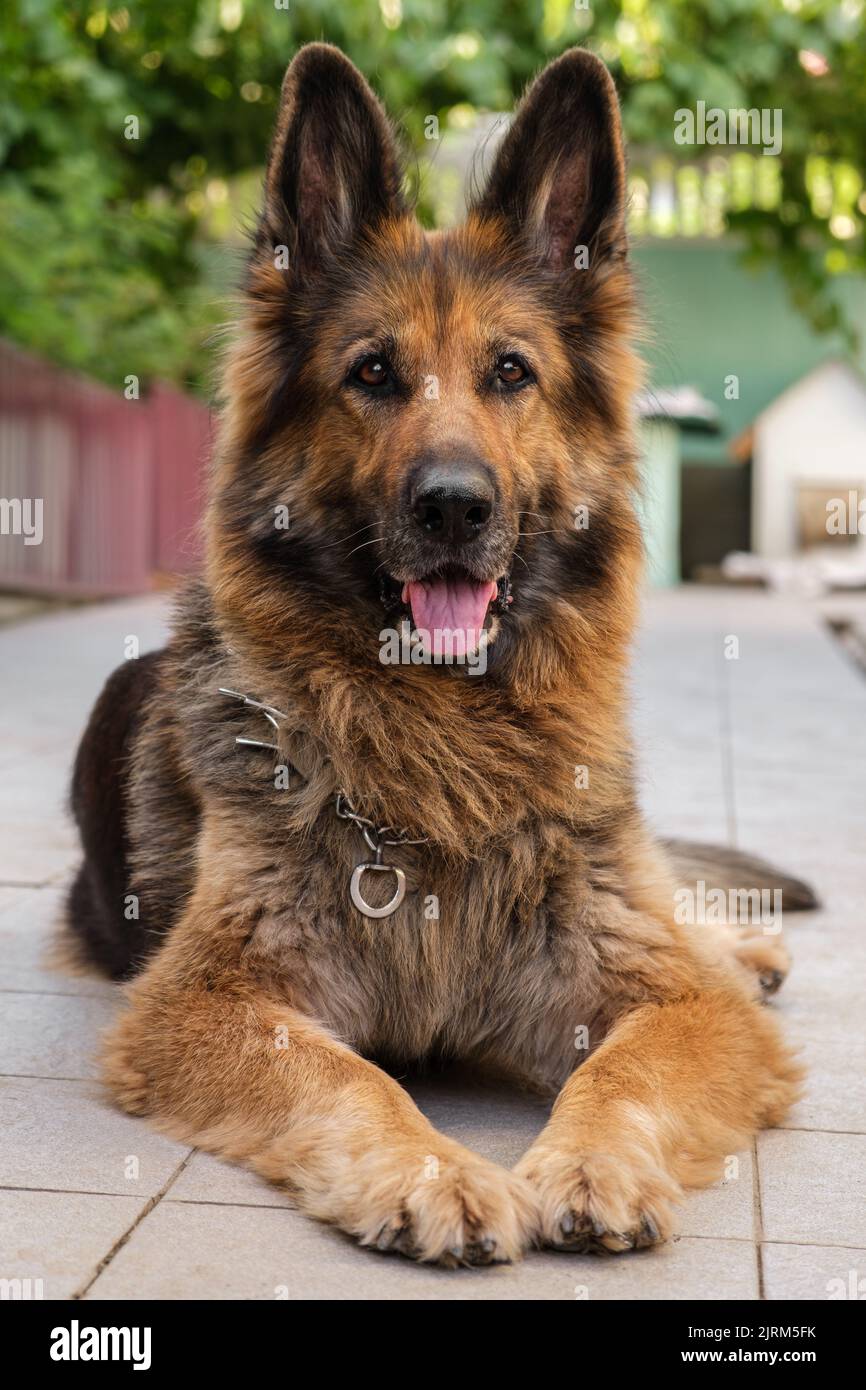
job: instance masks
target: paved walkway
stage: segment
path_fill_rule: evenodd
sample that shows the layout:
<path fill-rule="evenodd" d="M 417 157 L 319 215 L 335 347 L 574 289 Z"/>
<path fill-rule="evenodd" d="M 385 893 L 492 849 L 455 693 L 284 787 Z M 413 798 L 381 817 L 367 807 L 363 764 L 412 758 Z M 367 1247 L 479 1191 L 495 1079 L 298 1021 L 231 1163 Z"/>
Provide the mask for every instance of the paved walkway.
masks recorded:
<path fill-rule="evenodd" d="M 359 1250 L 338 1232 L 313 1224 L 260 1179 L 164 1138 L 105 1104 L 92 1077 L 96 1038 L 117 1007 L 113 986 L 47 972 L 40 960 L 78 849 L 62 805 L 75 742 L 103 677 L 123 658 L 126 637 L 138 636 L 142 651 L 162 639 L 164 607 L 153 599 L 52 614 L 0 631 L 0 1240 L 0 1277 L 42 1279 L 45 1298 L 610 1299 L 826 1298 L 866 1279 L 866 1074 L 862 1000 L 866 946 L 862 902 L 866 807 L 866 681 L 827 635 L 816 608 L 752 592 L 681 590 L 652 597 L 634 678 L 646 805 L 663 831 L 727 841 L 773 857 L 817 884 L 826 908 L 787 921 L 796 966 L 775 1006 L 809 1061 L 809 1092 L 784 1129 L 763 1134 L 727 1183 L 690 1199 L 681 1212 L 680 1237 L 664 1248 L 618 1259 L 535 1253 L 516 1267 L 444 1272 Z M 421 1105 L 441 1128 L 500 1162 L 513 1163 L 542 1123 L 543 1107 L 533 1101 L 455 1079 L 413 1088 Z M 866 600 L 849 598 L 834 607 L 863 615 Z M 738 638 L 738 658 L 723 655 L 728 637 Z"/>

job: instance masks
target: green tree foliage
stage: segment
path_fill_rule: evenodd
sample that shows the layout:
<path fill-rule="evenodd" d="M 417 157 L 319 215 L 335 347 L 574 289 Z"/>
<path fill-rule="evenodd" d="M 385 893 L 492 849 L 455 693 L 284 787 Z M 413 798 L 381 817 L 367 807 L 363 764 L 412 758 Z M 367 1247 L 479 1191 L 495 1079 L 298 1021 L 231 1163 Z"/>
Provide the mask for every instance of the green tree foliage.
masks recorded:
<path fill-rule="evenodd" d="M 93 0 L 5 0 L 0 27 L 0 331 L 39 351 L 116 383 L 130 371 L 201 386 L 207 379 L 208 344 L 225 309 L 219 293 L 234 272 L 218 251 L 238 202 L 252 215 L 256 183 L 286 64 L 301 42 L 324 38 L 340 45 L 369 76 L 417 149 L 425 150 L 424 119 L 436 115 L 445 141 L 477 112 L 508 110 L 537 67 L 575 41 L 589 44 L 609 63 L 621 91 L 626 132 L 634 146 L 692 163 L 712 152 L 675 146 L 674 112 L 703 100 L 708 107 L 781 109 L 785 128 L 777 195 L 770 203 L 731 207 L 728 217 L 755 261 L 779 264 L 798 304 L 820 330 L 835 326 L 838 316 L 831 276 L 864 267 L 866 120 L 865 0 L 595 0 L 467 0 L 142 0 L 110 7 Z M 138 120 L 138 139 L 126 139 L 130 115 Z"/>

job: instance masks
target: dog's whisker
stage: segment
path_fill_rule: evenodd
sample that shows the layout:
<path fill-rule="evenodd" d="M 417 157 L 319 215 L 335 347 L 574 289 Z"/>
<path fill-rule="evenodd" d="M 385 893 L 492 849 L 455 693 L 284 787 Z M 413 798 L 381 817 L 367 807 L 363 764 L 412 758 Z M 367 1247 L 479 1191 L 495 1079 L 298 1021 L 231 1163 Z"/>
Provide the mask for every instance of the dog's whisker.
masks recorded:
<path fill-rule="evenodd" d="M 352 549 L 348 554 L 346 558 L 350 558 L 354 554 L 361 549 L 367 546 L 379 543 L 382 539 L 381 535 L 362 543 Z"/>
<path fill-rule="evenodd" d="M 358 534 L 370 529 L 374 526 L 380 526 L 381 522 L 375 522 L 359 528 L 355 531 L 335 541 L 325 544 L 321 549 L 333 548 L 335 546 L 344 544 Z"/>

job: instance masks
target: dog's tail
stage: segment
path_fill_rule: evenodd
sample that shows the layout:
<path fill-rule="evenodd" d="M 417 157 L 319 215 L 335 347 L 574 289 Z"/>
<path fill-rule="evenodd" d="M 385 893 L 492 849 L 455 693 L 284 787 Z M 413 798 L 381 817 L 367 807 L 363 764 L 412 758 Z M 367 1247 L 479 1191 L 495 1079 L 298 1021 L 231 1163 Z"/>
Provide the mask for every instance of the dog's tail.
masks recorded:
<path fill-rule="evenodd" d="M 673 865 L 678 883 L 684 886 L 704 882 L 707 891 L 718 888 L 726 892 L 748 889 L 779 890 L 782 895 L 782 911 L 789 912 L 812 909 L 819 906 L 819 900 L 810 885 L 777 868 L 764 859 L 724 847 L 678 839 L 666 839 L 661 842 Z"/>

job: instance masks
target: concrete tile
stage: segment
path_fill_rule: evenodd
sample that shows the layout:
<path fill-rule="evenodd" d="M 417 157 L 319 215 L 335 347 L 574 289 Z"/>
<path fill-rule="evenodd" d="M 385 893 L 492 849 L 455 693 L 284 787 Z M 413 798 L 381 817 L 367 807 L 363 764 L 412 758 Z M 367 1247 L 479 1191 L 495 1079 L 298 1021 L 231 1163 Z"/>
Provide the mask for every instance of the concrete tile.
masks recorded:
<path fill-rule="evenodd" d="M 77 998 L 104 999 L 109 1002 L 120 1001 L 121 991 L 117 984 L 93 974 L 70 974 L 46 967 L 46 952 L 50 947 L 50 935 L 39 933 L 28 934 L 23 931 L 9 931 L 0 926 L 0 1009 L 4 1007 L 1 998 L 7 991 L 16 994 L 40 994 L 73 995 Z M 34 888 L 25 892 L 48 892 L 43 888 Z"/>
<path fill-rule="evenodd" d="M 277 1186 L 268 1182 L 253 1172 L 238 1165 L 226 1162 L 210 1154 L 197 1151 L 192 1156 L 182 1172 L 172 1185 L 164 1200 L 173 1201 L 276 1207 L 294 1207 L 291 1198 Z"/>
<path fill-rule="evenodd" d="M 447 1271 L 418 1266 L 404 1259 L 363 1250 L 338 1231 L 318 1224 L 296 1211 L 245 1206 L 215 1208 L 178 1202 L 162 1202 L 148 1214 L 95 1283 L 87 1298 L 225 1299 L 356 1300 L 557 1300 L 629 1298 L 681 1299 L 754 1298 L 757 1294 L 756 1254 L 748 1242 L 683 1240 L 657 1251 L 613 1259 L 536 1252 L 517 1265 L 485 1269 Z"/>
<path fill-rule="evenodd" d="M 807 1070 L 803 1097 L 792 1109 L 782 1125 L 782 1129 L 824 1131 L 839 1131 L 866 1134 L 866 1040 L 851 1033 L 847 1036 L 821 1034 L 821 1021 L 816 1019 L 814 1011 L 804 1017 L 804 1011 L 791 1009 L 784 1014 L 787 1035 L 800 1049 Z M 840 1014 L 845 1012 L 844 1004 L 840 1001 Z"/>
<path fill-rule="evenodd" d="M 48 956 L 61 919 L 65 894 L 62 887 L 31 888 L 0 888 L 0 991 L 21 991 L 46 994 L 70 994 L 111 999 L 118 997 L 118 987 L 108 980 L 92 975 L 73 975 L 52 966 Z"/>
<path fill-rule="evenodd" d="M 97 1073 L 97 1058 L 100 1034 L 113 1020 L 120 1002 L 105 998 L 48 994 L 7 993 L 0 996 L 3 1011 L 0 1015 L 0 1074 L 10 1076 L 51 1077 L 73 1079 L 94 1077 Z"/>
<path fill-rule="evenodd" d="M 866 1136 L 772 1130 L 762 1134 L 757 1138 L 764 1237 L 773 1242 L 866 1247 Z"/>
<path fill-rule="evenodd" d="M 50 749 L 65 773 L 77 737 L 106 676 L 124 659 L 124 639 L 131 634 L 138 636 L 141 654 L 165 641 L 167 615 L 173 598 L 169 594 L 120 601 L 87 605 L 74 611 L 62 610 L 31 622 L 0 629 L 0 670 L 3 676 L 3 697 L 0 707 L 0 761 L 5 767 L 21 748 Z"/>
<path fill-rule="evenodd" d="M 831 1246 L 764 1244 L 761 1252 L 765 1297 L 769 1300 L 866 1300 L 866 1250 Z"/>
<path fill-rule="evenodd" d="M 142 1197 L 35 1191 L 0 1190 L 0 1277 L 40 1280 L 40 1296 L 45 1299 L 67 1299 L 93 1277 L 100 1262 L 135 1221 L 144 1204 Z"/>
<path fill-rule="evenodd" d="M 700 804 L 691 803 L 686 797 L 672 802 L 657 802 L 651 796 L 641 795 L 640 804 L 650 826 L 659 838 L 688 840 L 717 845 L 727 845 L 729 838 L 728 821 L 720 795 L 712 807 L 706 799 Z"/>
<path fill-rule="evenodd" d="M 736 1239 L 751 1241 L 755 1235 L 755 1211 L 752 1152 L 745 1151 L 729 1158 L 728 1165 L 729 1177 L 708 1189 L 687 1193 L 685 1200 L 677 1211 L 676 1231 L 678 1235 Z"/>
<path fill-rule="evenodd" d="M 862 981 L 866 976 L 866 938 L 842 928 L 830 911 L 816 915 L 809 926 L 794 925 L 789 918 L 785 936 L 793 956 L 793 969 L 775 1005 L 790 1042 L 799 1049 L 807 1072 L 805 1095 L 782 1124 L 784 1128 L 866 1132 L 866 1039 L 862 1024 Z"/>
<path fill-rule="evenodd" d="M 191 1150 L 154 1132 L 146 1123 L 115 1109 L 102 1100 L 92 1082 L 23 1079 L 0 1079 L 0 1187 L 111 1193 L 149 1197 L 159 1192 Z"/>
<path fill-rule="evenodd" d="M 509 1168 L 514 1166 L 545 1125 L 551 1108 L 545 1101 L 512 1088 L 478 1084 L 469 1079 L 446 1075 L 439 1079 L 409 1080 L 407 1088 L 422 1111 L 438 1129 L 491 1160 Z"/>
<path fill-rule="evenodd" d="M 142 653 L 163 640 L 170 597 L 162 596 L 60 611 L 29 622 L 0 630 L 0 668 L 3 678 L 3 697 L 0 703 L 0 765 L 3 771 L 4 798 L 0 814 L 0 883 L 46 883 L 75 866 L 80 854 L 76 832 L 65 810 L 72 757 L 90 709 L 107 675 L 123 658 L 125 636 L 138 635 Z"/>
<path fill-rule="evenodd" d="M 59 919 L 62 909 L 62 895 L 54 888 L 10 887 L 0 886 L 0 988 L 47 992 L 44 981 L 52 976 L 42 959 L 51 935 L 52 924 Z"/>
<path fill-rule="evenodd" d="M 31 884 L 35 886 L 51 882 L 57 875 L 73 868 L 80 857 L 76 833 L 63 818 L 58 801 L 48 801 L 39 807 L 4 808 L 0 817 L 0 884 Z"/>
<path fill-rule="evenodd" d="M 788 993 L 802 998 L 805 1004 L 816 999 L 823 1004 L 837 998 L 856 998 L 861 982 L 866 975 L 866 922 L 862 921 L 862 884 L 856 905 L 847 890 L 835 893 L 821 910 L 800 915 L 790 913 L 785 920 L 785 929 L 794 957 L 794 966 L 788 981 L 792 988 Z"/>

